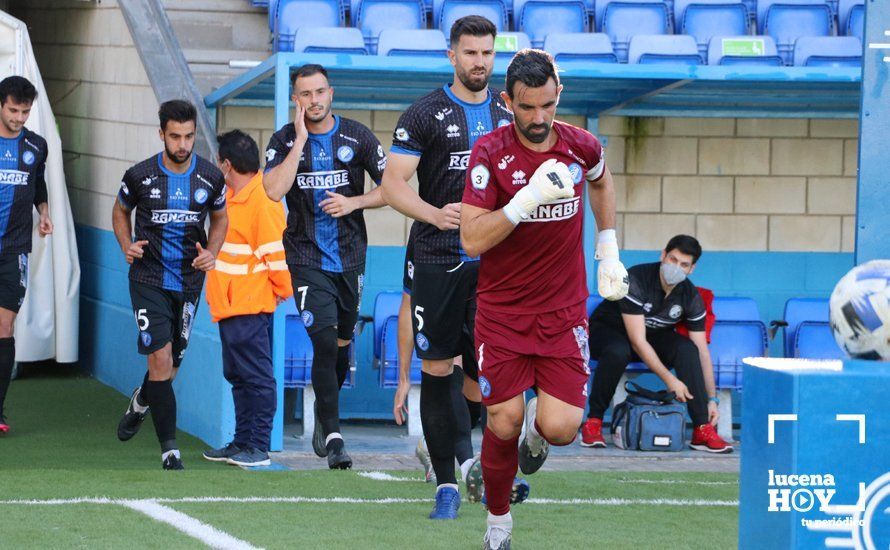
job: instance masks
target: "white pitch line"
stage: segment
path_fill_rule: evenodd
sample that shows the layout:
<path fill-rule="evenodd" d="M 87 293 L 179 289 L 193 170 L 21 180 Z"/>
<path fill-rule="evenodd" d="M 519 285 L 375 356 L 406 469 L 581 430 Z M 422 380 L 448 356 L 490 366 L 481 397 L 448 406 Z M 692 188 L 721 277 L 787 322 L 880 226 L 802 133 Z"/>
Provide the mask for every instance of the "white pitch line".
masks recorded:
<path fill-rule="evenodd" d="M 181 532 L 202 542 L 213 548 L 228 550 L 256 550 L 256 548 L 247 542 L 232 536 L 198 520 L 188 515 L 151 500 L 121 500 L 116 503 L 143 514 L 155 520 L 169 525 Z"/>
<path fill-rule="evenodd" d="M 737 486 L 739 482 L 723 481 L 690 481 L 666 479 L 666 480 L 633 479 L 623 478 L 618 480 L 620 483 L 637 484 L 667 484 L 690 485 L 713 486 Z"/>
<path fill-rule="evenodd" d="M 394 476 L 381 471 L 358 471 L 357 474 L 361 477 L 378 481 L 412 482 L 425 482 L 420 478 L 407 478 Z"/>
<path fill-rule="evenodd" d="M 377 505 L 430 503 L 433 499 L 425 498 L 398 498 L 364 499 L 345 497 L 202 497 L 160 498 L 140 501 L 99 498 L 52 499 L 48 500 L 0 500 L 0 505 L 55 505 L 78 504 L 123 504 L 130 502 L 143 502 L 172 504 L 181 503 L 277 503 L 300 504 L 366 504 Z M 629 506 L 638 505 L 671 506 L 730 507 L 738 506 L 738 500 L 672 499 L 587 499 L 583 498 L 563 499 L 532 498 L 526 501 L 527 504 L 540 505 L 581 505 L 604 506 Z"/>

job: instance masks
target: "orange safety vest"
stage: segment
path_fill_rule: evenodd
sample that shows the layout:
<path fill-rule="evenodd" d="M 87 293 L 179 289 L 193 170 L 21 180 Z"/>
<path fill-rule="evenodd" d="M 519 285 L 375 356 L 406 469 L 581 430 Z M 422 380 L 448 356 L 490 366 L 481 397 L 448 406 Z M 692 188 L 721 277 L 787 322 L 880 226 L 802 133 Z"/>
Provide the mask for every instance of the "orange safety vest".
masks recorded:
<path fill-rule="evenodd" d="M 235 316 L 262 313 L 273 313 L 278 303 L 292 296 L 293 291 L 282 242 L 282 235 L 286 224 L 283 205 L 268 198 L 262 184 L 262 174 L 258 173 L 236 196 L 230 188 L 226 192 L 228 227 L 225 241 L 216 260 L 215 269 L 208 273 L 206 296 L 213 322 Z"/>

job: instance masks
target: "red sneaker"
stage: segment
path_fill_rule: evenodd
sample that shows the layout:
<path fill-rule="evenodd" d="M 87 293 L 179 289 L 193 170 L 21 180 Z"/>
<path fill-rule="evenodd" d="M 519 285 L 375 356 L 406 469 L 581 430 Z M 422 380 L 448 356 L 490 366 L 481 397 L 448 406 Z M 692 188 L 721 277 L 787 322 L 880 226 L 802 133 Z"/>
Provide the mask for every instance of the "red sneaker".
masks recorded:
<path fill-rule="evenodd" d="M 8 424 L 7 425 L 6 420 L 1 414 L 0 417 L 0 436 L 4 435 L 9 432 L 10 428 Z"/>
<path fill-rule="evenodd" d="M 690 445 L 692 449 L 714 453 L 732 453 L 733 449 L 732 445 L 723 440 L 717 433 L 713 425 L 708 423 L 695 427 Z"/>
<path fill-rule="evenodd" d="M 602 434 L 602 419 L 596 418 L 588 418 L 582 426 L 581 430 L 582 436 L 580 444 L 583 447 L 598 447 L 605 448 L 606 444 Z"/>

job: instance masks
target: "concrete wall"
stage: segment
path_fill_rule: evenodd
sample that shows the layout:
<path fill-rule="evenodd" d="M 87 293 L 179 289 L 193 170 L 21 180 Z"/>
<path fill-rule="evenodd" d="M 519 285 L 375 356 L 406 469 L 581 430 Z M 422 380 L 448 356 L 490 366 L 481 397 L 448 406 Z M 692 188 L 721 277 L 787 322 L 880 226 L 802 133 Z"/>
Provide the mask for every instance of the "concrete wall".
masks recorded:
<path fill-rule="evenodd" d="M 708 251 L 794 251 L 849 252 L 853 249 L 858 128 L 855 120 L 636 118 L 604 117 L 599 124 L 599 134 L 607 149 L 607 161 L 616 178 L 619 238 L 624 249 L 647 250 L 662 248 L 668 236 L 681 232 L 697 236 Z M 273 132 L 271 109 L 229 106 L 219 111 L 218 125 L 221 131 L 236 128 L 247 130 L 264 148 Z M 404 218 L 389 208 L 368 212 L 370 245 L 403 245 L 407 234 Z M 370 126 L 388 150 L 399 113 L 388 111 L 337 111 Z M 582 117 L 567 116 L 564 120 L 582 127 L 586 123 Z"/>

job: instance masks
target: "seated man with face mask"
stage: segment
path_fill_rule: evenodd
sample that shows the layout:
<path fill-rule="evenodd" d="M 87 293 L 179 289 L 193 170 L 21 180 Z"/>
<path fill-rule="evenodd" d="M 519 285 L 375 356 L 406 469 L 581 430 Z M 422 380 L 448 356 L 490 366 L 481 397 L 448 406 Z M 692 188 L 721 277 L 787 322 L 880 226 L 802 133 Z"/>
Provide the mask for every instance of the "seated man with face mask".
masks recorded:
<path fill-rule="evenodd" d="M 718 417 L 713 368 L 707 344 L 705 329 L 706 308 L 696 288 L 687 277 L 693 270 L 703 250 L 697 240 L 689 235 L 677 235 L 670 240 L 662 253 L 660 262 L 638 265 L 628 269 L 630 287 L 627 296 L 618 302 L 603 301 L 591 315 L 589 345 L 591 358 L 598 360 L 589 397 L 589 416 L 582 428 L 582 447 L 605 447 L 602 431 L 602 419 L 628 363 L 642 361 L 659 377 L 680 402 L 686 403 L 694 427 L 691 445 L 693 449 L 715 453 L 732 453 L 732 447 L 718 436 L 715 427 Z M 689 330 L 688 339 L 674 331 L 682 321 Z"/>

